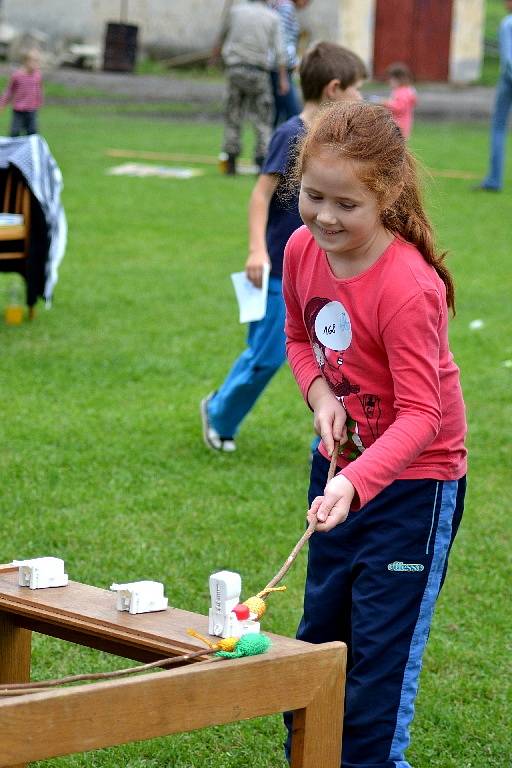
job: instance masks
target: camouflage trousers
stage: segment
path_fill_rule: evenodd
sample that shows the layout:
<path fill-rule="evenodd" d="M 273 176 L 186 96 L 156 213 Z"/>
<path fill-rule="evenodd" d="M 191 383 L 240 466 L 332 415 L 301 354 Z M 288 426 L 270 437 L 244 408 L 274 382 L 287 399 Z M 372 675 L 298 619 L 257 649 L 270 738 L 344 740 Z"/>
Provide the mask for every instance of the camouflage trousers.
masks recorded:
<path fill-rule="evenodd" d="M 273 114 L 273 100 L 269 73 L 255 68 L 235 66 L 227 68 L 227 96 L 225 112 L 225 125 L 223 150 L 227 153 L 239 156 L 241 149 L 241 131 L 245 113 L 252 124 L 255 132 L 255 139 L 254 158 L 263 158 L 266 153 L 272 130 Z"/>

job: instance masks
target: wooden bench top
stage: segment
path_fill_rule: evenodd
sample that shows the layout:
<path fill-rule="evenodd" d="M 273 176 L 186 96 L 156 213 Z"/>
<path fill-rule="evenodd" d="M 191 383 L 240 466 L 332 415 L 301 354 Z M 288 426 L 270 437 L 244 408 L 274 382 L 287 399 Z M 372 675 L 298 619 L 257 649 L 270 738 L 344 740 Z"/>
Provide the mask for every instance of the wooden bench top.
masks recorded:
<path fill-rule="evenodd" d="M 338 642 L 315 645 L 274 635 L 268 653 L 234 660 L 201 655 L 195 661 L 185 659 L 187 652 L 205 648 L 201 642 L 185 633 L 189 627 L 206 635 L 208 624 L 207 617 L 172 607 L 160 612 L 133 615 L 116 609 L 117 593 L 71 581 L 66 587 L 33 590 L 18 586 L 18 567 L 0 566 L 0 681 L 4 683 L 30 681 L 31 630 L 140 661 L 158 661 L 171 655 L 178 658 L 172 669 L 123 678 L 0 698 L 0 767 L 23 768 L 25 763 L 85 751 L 287 711 L 294 711 L 291 751 L 291 768 L 340 768 L 346 646 Z"/>
<path fill-rule="evenodd" d="M 0 610 L 16 617 L 16 622 L 22 627 L 60 638 L 142 661 L 150 661 L 165 657 L 179 655 L 205 648 L 203 643 L 187 634 L 187 629 L 191 628 L 208 637 L 208 617 L 174 607 L 169 607 L 164 611 L 134 615 L 116 609 L 117 594 L 111 591 L 71 581 L 67 586 L 33 590 L 18 585 L 17 567 L 0 566 Z M 294 649 L 304 651 L 310 644 L 265 632 L 272 640 L 272 653 L 288 653 Z M 265 616 L 261 622 L 264 628 Z"/>

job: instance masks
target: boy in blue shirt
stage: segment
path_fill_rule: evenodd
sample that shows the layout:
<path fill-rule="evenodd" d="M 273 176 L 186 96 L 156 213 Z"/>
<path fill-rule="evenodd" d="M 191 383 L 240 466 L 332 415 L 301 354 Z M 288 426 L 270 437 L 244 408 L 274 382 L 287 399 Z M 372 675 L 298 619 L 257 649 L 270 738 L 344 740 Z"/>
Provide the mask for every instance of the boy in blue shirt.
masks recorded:
<path fill-rule="evenodd" d="M 255 286 L 261 287 L 264 266 L 270 265 L 266 315 L 262 320 L 250 323 L 246 350 L 238 357 L 220 388 L 206 396 L 201 402 L 203 437 L 206 445 L 213 450 L 231 452 L 236 450 L 235 438 L 241 423 L 273 376 L 286 360 L 284 328 L 285 308 L 282 293 L 282 265 L 285 245 L 290 236 L 302 223 L 298 209 L 298 191 L 292 195 L 281 194 L 298 140 L 303 134 L 323 102 L 362 99 L 358 89 L 367 75 L 364 63 L 356 54 L 334 43 L 322 42 L 317 44 L 304 55 L 300 67 L 300 78 L 304 101 L 303 111 L 281 125 L 273 134 L 262 170 L 251 195 L 249 206 L 249 254 L 245 267 L 248 277 Z"/>

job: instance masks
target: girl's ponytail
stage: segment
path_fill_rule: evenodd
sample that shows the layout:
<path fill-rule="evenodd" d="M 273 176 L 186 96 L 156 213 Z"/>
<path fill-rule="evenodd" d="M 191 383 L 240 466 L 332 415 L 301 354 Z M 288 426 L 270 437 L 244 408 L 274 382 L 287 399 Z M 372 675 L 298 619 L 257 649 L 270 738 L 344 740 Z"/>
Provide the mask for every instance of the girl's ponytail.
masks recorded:
<path fill-rule="evenodd" d="M 403 188 L 401 193 L 393 205 L 383 211 L 382 216 L 383 223 L 389 230 L 394 232 L 415 246 L 428 264 L 432 265 L 445 284 L 447 304 L 455 316 L 455 292 L 453 279 L 448 269 L 444 263 L 446 252 L 439 252 L 436 248 L 432 226 L 425 212 L 420 193 L 416 170 L 416 164 L 410 152 L 405 147 L 404 165 Z"/>

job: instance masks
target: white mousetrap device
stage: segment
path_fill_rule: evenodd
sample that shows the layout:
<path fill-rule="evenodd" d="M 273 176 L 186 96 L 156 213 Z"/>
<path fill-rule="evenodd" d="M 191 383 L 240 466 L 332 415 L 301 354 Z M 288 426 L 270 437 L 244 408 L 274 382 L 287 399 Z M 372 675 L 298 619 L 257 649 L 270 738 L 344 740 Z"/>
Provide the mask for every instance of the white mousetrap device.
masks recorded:
<path fill-rule="evenodd" d="M 18 575 L 18 582 L 19 586 L 37 589 L 66 586 L 68 583 L 68 575 L 64 571 L 64 561 L 56 557 L 42 557 L 18 561 L 14 560 L 13 564 L 19 566 Z"/>
<path fill-rule="evenodd" d="M 259 622 L 254 620 L 254 615 L 249 613 L 248 607 L 240 603 L 241 585 L 241 576 L 237 573 L 225 570 L 214 573 L 210 576 L 209 583 L 211 602 L 211 606 L 209 610 L 209 634 L 223 638 L 232 637 L 240 637 L 249 633 L 257 633 L 261 630 Z"/>
<path fill-rule="evenodd" d="M 135 582 L 119 584 L 113 583 L 110 588 L 111 591 L 117 592 L 117 609 L 120 611 L 126 611 L 132 614 L 137 614 L 165 610 L 168 605 L 168 598 L 164 596 L 164 587 L 162 583 L 154 581 L 139 581 Z"/>

